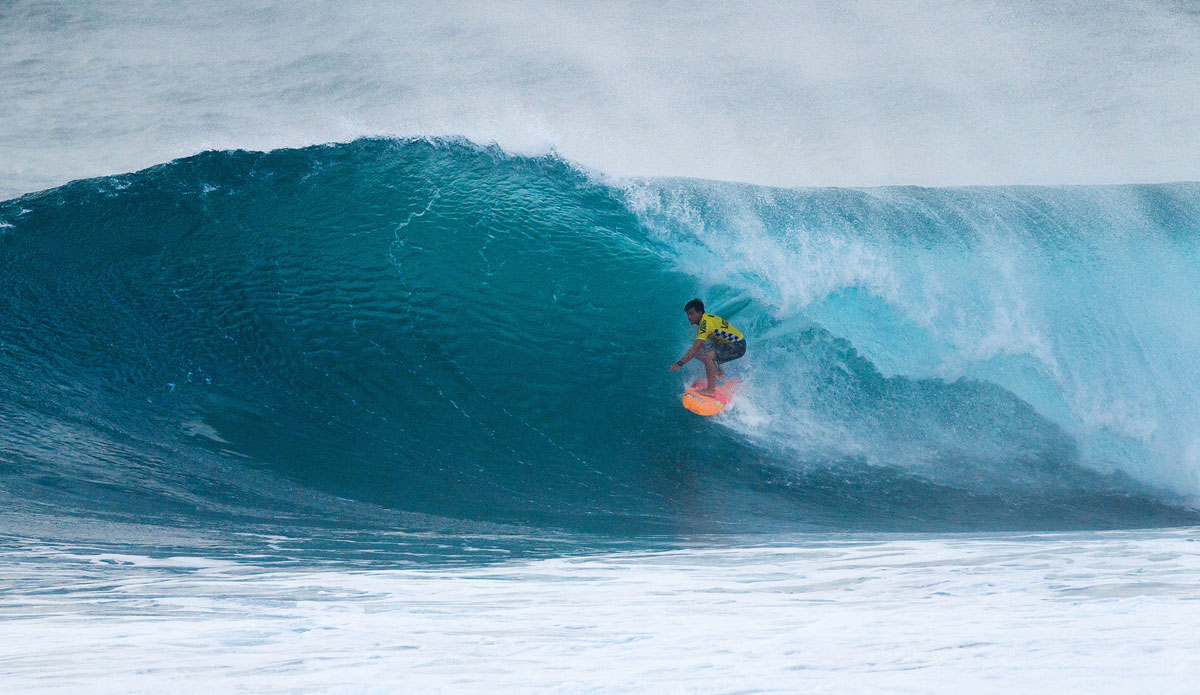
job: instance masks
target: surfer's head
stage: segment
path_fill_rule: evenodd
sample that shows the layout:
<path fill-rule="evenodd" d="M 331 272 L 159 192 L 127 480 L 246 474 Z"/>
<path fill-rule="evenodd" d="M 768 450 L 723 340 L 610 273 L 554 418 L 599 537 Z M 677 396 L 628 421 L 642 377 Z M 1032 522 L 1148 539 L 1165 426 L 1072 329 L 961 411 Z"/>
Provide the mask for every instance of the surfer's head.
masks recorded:
<path fill-rule="evenodd" d="M 696 298 L 689 301 L 685 306 L 685 312 L 691 324 L 698 324 L 704 312 L 704 304 L 700 299 Z"/>

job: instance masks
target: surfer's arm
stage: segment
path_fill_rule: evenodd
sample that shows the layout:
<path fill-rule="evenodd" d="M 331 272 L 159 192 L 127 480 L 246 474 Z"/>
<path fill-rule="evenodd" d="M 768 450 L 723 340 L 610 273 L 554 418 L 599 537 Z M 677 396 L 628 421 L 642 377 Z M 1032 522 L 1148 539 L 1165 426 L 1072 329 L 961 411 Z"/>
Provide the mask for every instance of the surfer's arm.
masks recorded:
<path fill-rule="evenodd" d="M 685 354 L 676 362 L 671 365 L 670 370 L 674 371 L 693 358 L 697 352 L 701 350 L 705 344 L 704 340 L 697 339 Z"/>

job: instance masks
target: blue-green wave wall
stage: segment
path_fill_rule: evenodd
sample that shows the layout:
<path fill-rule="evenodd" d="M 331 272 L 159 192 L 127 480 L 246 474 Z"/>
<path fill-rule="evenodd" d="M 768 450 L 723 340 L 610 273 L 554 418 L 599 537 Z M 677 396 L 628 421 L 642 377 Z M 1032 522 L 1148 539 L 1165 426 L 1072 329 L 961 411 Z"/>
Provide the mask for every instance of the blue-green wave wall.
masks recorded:
<path fill-rule="evenodd" d="M 1152 264 L 1173 263 L 1162 292 L 1181 290 L 1191 277 L 1197 192 L 1193 185 L 1113 189 L 788 191 L 679 180 L 607 181 L 553 157 L 525 157 L 457 141 L 363 140 L 349 144 L 269 152 L 210 152 L 127 175 L 90 180 L 0 203 L 0 384 L 0 470 L 8 503 L 29 513 L 147 518 L 357 519 L 385 509 L 477 524 L 511 523 L 618 533 L 776 529 L 1099 527 L 1173 523 L 1191 519 L 1187 460 L 1164 460 L 1188 432 L 1170 421 L 1171 402 L 1158 411 L 1170 436 L 1094 426 L 1081 414 L 1071 379 L 1172 354 L 1164 348 L 1135 350 L 1148 324 L 1113 319 L 1104 296 L 1089 305 L 1085 290 L 1093 275 L 1114 274 L 1121 312 L 1172 313 L 1156 293 L 1129 294 Z M 681 305 L 696 294 L 752 336 L 738 406 L 717 420 L 701 420 L 678 407 L 682 377 L 665 369 L 691 342 Z M 1013 283 L 1040 277 L 1040 293 L 1065 303 L 1039 315 L 1029 304 L 1011 309 L 1015 348 L 990 348 L 969 330 L 1007 299 L 996 293 L 993 242 L 1008 250 Z M 1092 237 L 1116 225 L 1101 214 L 1126 196 L 1140 196 L 1154 215 L 1139 217 L 1157 255 Z M 1095 353 L 1123 349 L 1117 367 L 1094 366 Z M 1079 313 L 1103 325 L 1089 333 L 1072 322 Z M 1073 284 L 1058 279 L 1075 266 L 1086 266 Z M 1180 370 L 1169 358 L 1148 370 Z"/>

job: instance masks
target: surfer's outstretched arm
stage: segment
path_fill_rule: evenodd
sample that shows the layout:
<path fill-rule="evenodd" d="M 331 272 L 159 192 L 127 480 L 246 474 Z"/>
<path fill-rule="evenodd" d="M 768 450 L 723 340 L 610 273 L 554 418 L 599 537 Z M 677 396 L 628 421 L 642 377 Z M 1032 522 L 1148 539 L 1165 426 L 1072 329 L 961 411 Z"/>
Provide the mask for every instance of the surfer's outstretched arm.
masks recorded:
<path fill-rule="evenodd" d="M 679 360 L 670 366 L 670 371 L 676 371 L 683 365 L 695 357 L 697 353 L 701 351 L 706 341 L 697 339 L 688 350 Z"/>

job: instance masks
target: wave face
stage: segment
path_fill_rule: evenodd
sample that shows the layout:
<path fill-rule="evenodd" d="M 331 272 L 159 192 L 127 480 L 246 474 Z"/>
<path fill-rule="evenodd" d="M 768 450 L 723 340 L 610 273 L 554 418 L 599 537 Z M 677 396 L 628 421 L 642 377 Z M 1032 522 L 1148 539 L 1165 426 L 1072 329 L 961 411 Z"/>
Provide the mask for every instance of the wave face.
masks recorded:
<path fill-rule="evenodd" d="M 1200 385 L 1200 275 L 1194 231 L 1200 216 L 1200 185 L 1101 188 L 785 190 L 686 180 L 601 181 L 553 157 L 526 158 L 457 141 L 362 140 L 351 144 L 269 152 L 210 152 L 128 175 L 83 181 L 1 204 L 0 467 L 7 504 L 19 513 L 138 518 L 348 521 L 401 512 L 472 525 L 504 523 L 615 533 L 730 530 L 1080 528 L 1194 523 L 1197 491 L 1196 387 Z M 681 304 L 697 294 L 749 334 L 751 351 L 738 369 L 748 380 L 737 408 L 715 420 L 698 419 L 678 406 L 681 378 L 665 369 L 690 342 Z"/>

